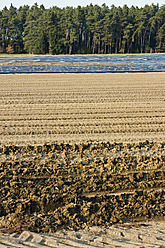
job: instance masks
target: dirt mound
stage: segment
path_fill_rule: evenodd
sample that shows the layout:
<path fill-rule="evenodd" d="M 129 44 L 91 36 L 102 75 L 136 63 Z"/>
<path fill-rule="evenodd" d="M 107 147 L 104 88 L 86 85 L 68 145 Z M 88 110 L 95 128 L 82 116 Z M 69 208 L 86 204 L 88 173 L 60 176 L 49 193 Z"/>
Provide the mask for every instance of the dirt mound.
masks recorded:
<path fill-rule="evenodd" d="M 102 142 L 91 142 L 88 141 L 84 143 L 70 144 L 61 143 L 47 144 L 40 146 L 0 146 L 1 157 L 0 176 L 0 194 L 1 198 L 0 209 L 0 231 L 8 232 L 28 230 L 38 232 L 53 232 L 60 229 L 67 229 L 76 230 L 96 225 L 108 227 L 115 223 L 122 223 L 150 219 L 164 219 L 165 213 L 165 164 L 164 143 L 156 143 L 148 141 L 130 144 Z"/>

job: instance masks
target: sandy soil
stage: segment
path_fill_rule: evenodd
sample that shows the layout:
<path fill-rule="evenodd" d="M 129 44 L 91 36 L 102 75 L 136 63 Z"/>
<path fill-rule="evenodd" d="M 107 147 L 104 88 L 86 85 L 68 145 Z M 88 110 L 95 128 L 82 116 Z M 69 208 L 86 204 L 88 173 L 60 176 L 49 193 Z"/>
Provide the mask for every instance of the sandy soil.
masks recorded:
<path fill-rule="evenodd" d="M 28 231 L 25 231 L 20 234 L 14 233 L 9 235 L 7 234 L 0 234 L 0 248 L 11 248 L 15 247 L 24 248 L 30 248 L 34 247 L 38 248 L 43 247 L 57 247 L 66 248 L 70 247 L 93 248 L 100 248 L 104 247 L 108 248 L 123 247 L 134 248 L 132 247 L 141 248 L 152 248 L 165 248 L 165 222 L 147 222 L 149 223 L 130 224 L 114 226 L 107 228 L 96 227 L 96 226 L 77 231 L 65 231 L 67 230 L 59 231 L 55 232 L 57 233 L 52 234 L 36 233 Z"/>
<path fill-rule="evenodd" d="M 165 82 L 164 84 L 165 73 L 129 73 L 125 74 L 57 74 L 35 75 L 0 75 L 0 141 L 3 144 L 42 144 L 45 142 L 75 142 L 88 140 L 126 142 L 135 142 L 147 140 L 164 141 L 165 121 L 165 109 L 164 98 Z"/>

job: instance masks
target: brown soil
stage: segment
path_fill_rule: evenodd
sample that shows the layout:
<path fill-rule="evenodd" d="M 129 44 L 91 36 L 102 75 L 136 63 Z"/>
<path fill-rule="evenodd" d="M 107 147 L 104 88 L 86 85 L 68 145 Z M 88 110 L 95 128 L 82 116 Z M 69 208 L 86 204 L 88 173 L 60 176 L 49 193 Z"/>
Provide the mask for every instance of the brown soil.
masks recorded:
<path fill-rule="evenodd" d="M 61 143 L 49 144 L 41 146 L 0 146 L 1 155 L 0 192 L 1 199 L 0 210 L 0 231 L 5 231 L 9 232 L 27 230 L 38 232 L 54 232 L 55 230 L 64 228 L 77 230 L 90 226 L 98 225 L 107 227 L 115 223 L 120 223 L 145 220 L 150 219 L 164 219 L 165 215 L 165 158 L 164 153 L 165 143 L 156 143 L 145 141 L 137 144 L 107 143 L 86 142 L 72 145 Z"/>
<path fill-rule="evenodd" d="M 106 74 L 38 75 L 0 75 L 0 166 L 0 232 L 20 232 L 24 230 L 39 232 L 53 232 L 60 229 L 72 229 L 76 230 L 97 225 L 107 227 L 115 224 L 138 222 L 144 220 L 163 220 L 165 216 L 165 143 L 164 139 L 165 123 L 164 73 L 139 74 Z"/>

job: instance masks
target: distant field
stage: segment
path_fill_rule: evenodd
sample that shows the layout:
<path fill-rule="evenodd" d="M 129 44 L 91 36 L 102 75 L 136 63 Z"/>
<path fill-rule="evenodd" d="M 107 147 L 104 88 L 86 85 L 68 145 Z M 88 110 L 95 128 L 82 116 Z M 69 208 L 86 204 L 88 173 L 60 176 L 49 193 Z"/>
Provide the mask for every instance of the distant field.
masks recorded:
<path fill-rule="evenodd" d="M 45 142 L 77 142 L 87 140 L 126 142 L 135 142 L 141 140 L 146 140 L 163 141 L 165 129 L 165 98 L 164 94 L 165 90 L 165 73 L 153 73 L 145 74 L 141 73 L 139 74 L 74 74 L 52 75 L 0 75 L 0 109 L 1 113 L 0 118 L 0 142 L 3 144 L 42 144 Z"/>
<path fill-rule="evenodd" d="M 37 232 L 53 232 L 61 228 L 78 230 L 85 227 L 98 225 L 107 227 L 115 223 L 121 223 L 151 219 L 158 220 L 165 218 L 165 142 L 164 138 L 165 130 L 165 73 L 140 73 L 130 74 L 65 74 L 33 75 L 0 75 L 0 186 L 0 231 L 6 232 L 20 232 L 24 230 L 29 230 Z"/>

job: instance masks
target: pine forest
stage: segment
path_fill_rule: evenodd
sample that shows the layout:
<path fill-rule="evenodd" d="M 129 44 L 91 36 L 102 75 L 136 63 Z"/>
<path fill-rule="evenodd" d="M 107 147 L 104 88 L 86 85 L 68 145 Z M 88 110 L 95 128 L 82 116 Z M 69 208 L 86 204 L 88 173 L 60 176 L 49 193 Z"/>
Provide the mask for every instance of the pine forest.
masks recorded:
<path fill-rule="evenodd" d="M 27 5 L 21 6 L 18 9 L 11 4 L 10 8 L 4 7 L 0 12 L 0 53 L 17 54 L 60 54 L 87 54 L 136 53 L 150 53 L 165 52 L 165 5 L 161 6 L 152 4 L 151 6 L 147 5 L 142 8 L 132 6 L 129 8 L 126 4 L 122 7 L 116 7 L 113 5 L 109 8 L 105 3 L 101 6 L 91 4 L 84 7 L 79 6 L 76 8 L 71 7 L 61 8 L 56 6 L 47 9 L 42 5 L 40 6 L 36 3 L 31 7 Z"/>

